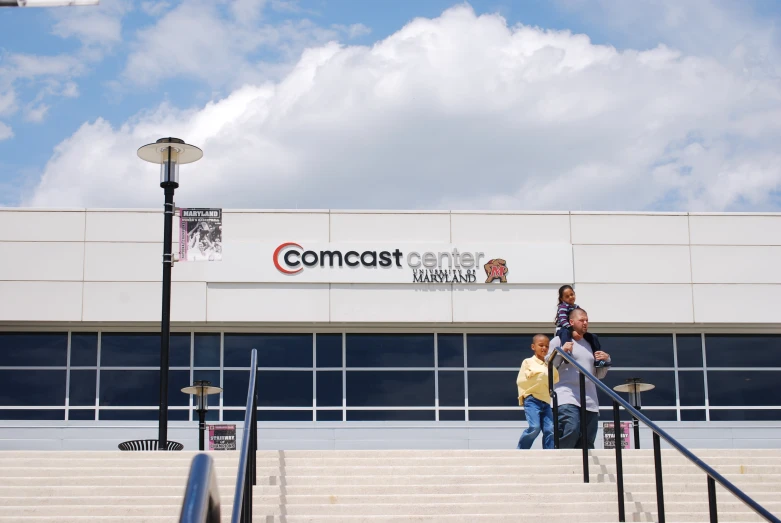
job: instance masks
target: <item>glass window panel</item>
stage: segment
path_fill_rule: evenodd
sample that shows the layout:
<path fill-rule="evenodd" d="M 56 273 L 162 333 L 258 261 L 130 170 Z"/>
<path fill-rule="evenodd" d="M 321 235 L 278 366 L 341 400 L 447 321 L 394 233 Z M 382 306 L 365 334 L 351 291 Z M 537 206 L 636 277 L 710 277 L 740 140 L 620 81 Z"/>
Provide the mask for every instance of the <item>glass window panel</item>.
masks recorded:
<path fill-rule="evenodd" d="M 436 417 L 434 410 L 411 410 L 365 411 L 351 411 L 347 410 L 347 421 L 434 421 Z"/>
<path fill-rule="evenodd" d="M 97 357 L 98 333 L 71 333 L 71 349 L 70 366 L 97 366 Z"/>
<path fill-rule="evenodd" d="M 739 370 L 727 371 L 717 371 L 709 370 L 707 375 L 708 381 L 708 392 L 711 406 L 779 406 L 781 399 L 778 394 L 781 377 L 781 371 L 743 371 Z"/>
<path fill-rule="evenodd" d="M 464 383 L 464 371 L 439 371 L 439 406 L 464 406 L 465 402 Z"/>
<path fill-rule="evenodd" d="M 317 410 L 317 421 L 343 421 L 343 415 L 341 410 L 337 410 L 333 411 L 329 410 Z"/>
<path fill-rule="evenodd" d="M 388 406 L 434 406 L 435 385 L 434 370 L 430 371 L 347 371 L 347 406 Z"/>
<path fill-rule="evenodd" d="M 781 367 L 781 336 L 775 335 L 750 335 L 746 334 L 724 335 L 717 335 L 705 334 L 705 340 L 707 363 L 707 367 L 744 367 L 748 366 L 759 367 Z M 756 355 L 761 350 L 761 359 L 751 359 L 748 355 Z"/>
<path fill-rule="evenodd" d="M 110 409 L 106 410 L 102 409 L 99 412 L 99 419 L 115 421 L 119 420 L 142 421 L 150 421 L 159 419 L 158 410 L 118 410 Z M 169 411 L 169 420 L 171 420 L 172 411 Z"/>
<path fill-rule="evenodd" d="M 68 414 L 69 420 L 80 421 L 87 421 L 95 419 L 95 410 L 70 409 Z"/>
<path fill-rule="evenodd" d="M 703 367 L 702 352 L 702 338 L 700 334 L 677 334 L 676 339 L 678 362 L 678 367 Z"/>
<path fill-rule="evenodd" d="M 346 363 L 348 367 L 434 367 L 434 334 L 346 334 Z"/>
<path fill-rule="evenodd" d="M 304 407 L 313 405 L 313 386 L 312 371 L 260 371 L 258 375 L 258 401 L 260 406 Z"/>
<path fill-rule="evenodd" d="M 606 409 L 600 408 L 600 421 L 613 421 L 613 412 L 612 407 L 610 409 Z M 620 413 L 620 421 L 631 421 L 631 417 L 627 411 L 621 407 L 619 411 Z M 643 411 L 645 415 L 648 411 Z"/>
<path fill-rule="evenodd" d="M 438 367 L 464 367 L 463 334 L 437 334 L 437 345 Z"/>
<path fill-rule="evenodd" d="M 516 380 L 519 371 L 468 371 L 468 393 L 470 406 L 493 406 L 498 407 L 505 406 L 509 407 L 518 406 L 518 398 Z M 467 360 L 469 364 L 471 368 L 471 360 Z"/>
<path fill-rule="evenodd" d="M 212 404 L 210 399 L 209 407 L 205 415 L 205 420 L 208 422 L 219 422 L 219 407 L 216 401 Z M 199 418 L 198 412 L 194 407 L 192 410 L 192 419 L 197 422 Z"/>
<path fill-rule="evenodd" d="M 67 366 L 67 333 L 0 333 L 0 366 Z"/>
<path fill-rule="evenodd" d="M 100 391 L 100 405 L 105 407 L 110 406 L 159 406 L 159 370 L 101 370 Z M 189 395 L 181 392 L 182 388 L 189 386 L 189 371 L 169 371 L 168 402 L 170 406 L 189 406 Z"/>
<path fill-rule="evenodd" d="M 258 421 L 295 421 L 312 422 L 313 418 L 313 414 L 311 410 L 258 410 L 257 415 Z"/>
<path fill-rule="evenodd" d="M 194 337 L 194 367 L 220 367 L 220 334 L 204 334 L 196 333 Z"/>
<path fill-rule="evenodd" d="M 660 335 L 644 334 L 599 334 L 602 350 L 610 354 L 613 366 L 620 367 L 674 367 L 674 358 L 673 339 L 671 334 Z"/>
<path fill-rule="evenodd" d="M 461 410 L 440 410 L 439 415 L 440 421 L 465 421 L 465 411 Z"/>
<path fill-rule="evenodd" d="M 643 409 L 642 413 L 654 422 L 667 421 L 677 421 L 677 410 L 653 410 Z M 600 410 L 600 421 L 612 421 L 613 417 L 612 410 Z M 651 436 L 647 436 L 645 440 L 641 438 L 641 448 L 649 448 L 651 445 Z M 623 421 L 630 421 L 630 416 L 622 410 L 621 419 Z M 634 437 L 633 429 L 630 428 L 630 439 Z M 632 439 L 632 448 L 634 448 L 634 442 Z M 640 425 L 642 430 L 643 425 L 642 422 Z"/>
<path fill-rule="evenodd" d="M 706 410 L 681 410 L 681 421 L 706 421 Z"/>
<path fill-rule="evenodd" d="M 342 406 L 343 387 L 342 386 L 342 371 L 318 371 L 316 380 L 317 382 L 317 406 L 321 407 L 328 406 Z"/>
<path fill-rule="evenodd" d="M 317 361 L 317 367 L 333 367 L 342 368 L 342 334 L 316 334 Z"/>
<path fill-rule="evenodd" d="M 70 377 L 69 406 L 94 406 L 96 403 L 96 370 L 71 370 Z"/>
<path fill-rule="evenodd" d="M 508 334 L 467 334 L 467 364 L 469 368 L 503 367 L 520 369 L 523 360 L 529 356 L 532 336 L 528 335 Z"/>
<path fill-rule="evenodd" d="M 725 410 L 716 410 L 710 409 L 710 421 L 776 421 L 781 420 L 781 410 L 766 409 L 760 410 L 735 409 Z"/>
<path fill-rule="evenodd" d="M 142 367 L 160 367 L 160 334 L 150 333 L 101 333 L 101 366 Z"/>
<path fill-rule="evenodd" d="M 226 367 L 249 367 L 252 348 L 256 348 L 258 353 L 258 366 L 263 368 L 274 367 L 313 367 L 313 361 L 312 357 L 313 341 L 312 334 L 225 334 L 224 339 L 224 363 Z"/>
<path fill-rule="evenodd" d="M 20 410 L 0 409 L 0 420 L 52 420 L 65 420 L 65 410 Z"/>
<path fill-rule="evenodd" d="M 655 389 L 641 393 L 641 407 L 648 406 L 667 406 L 676 407 L 676 401 L 675 375 L 673 371 L 623 371 L 614 369 L 609 371 L 606 377 L 602 380 L 604 384 L 612 389 L 616 386 L 625 383 L 626 378 L 642 378 L 643 381 L 654 385 Z M 612 406 L 612 400 L 605 394 L 598 390 L 598 394 L 600 406 Z M 619 392 L 618 395 L 628 401 L 628 393 Z"/>
<path fill-rule="evenodd" d="M 249 381 L 249 370 L 233 371 L 226 370 L 223 374 L 223 405 L 228 406 L 246 406 Z"/>
<path fill-rule="evenodd" d="M 519 409 L 515 410 L 493 410 L 489 411 L 475 410 L 469 410 L 469 415 L 470 421 L 519 421 L 524 419 L 522 411 Z"/>
<path fill-rule="evenodd" d="M 0 370 L 0 383 L 4 384 L 0 390 L 0 405 L 5 406 L 65 406 L 65 393 L 66 371 L 62 370 Z"/>
<path fill-rule="evenodd" d="M 191 337 L 191 333 L 173 333 L 170 335 L 169 350 L 169 367 L 190 367 Z M 159 356 L 158 358 L 158 369 L 159 367 Z"/>
<path fill-rule="evenodd" d="M 705 406 L 704 371 L 679 371 L 680 403 L 683 406 Z"/>

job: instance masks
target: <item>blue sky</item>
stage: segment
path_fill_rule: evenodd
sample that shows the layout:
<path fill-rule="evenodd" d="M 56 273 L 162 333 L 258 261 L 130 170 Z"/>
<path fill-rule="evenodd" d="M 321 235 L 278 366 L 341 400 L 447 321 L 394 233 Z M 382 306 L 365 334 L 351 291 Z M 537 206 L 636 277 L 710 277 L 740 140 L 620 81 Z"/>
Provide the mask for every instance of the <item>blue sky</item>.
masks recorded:
<path fill-rule="evenodd" d="M 187 141 L 199 136 L 209 162 L 192 169 L 201 175 L 197 187 L 181 188 L 194 203 L 228 207 L 576 209 L 635 210 L 779 210 L 781 170 L 777 149 L 781 101 L 778 24 L 781 12 L 778 2 L 658 1 L 581 0 L 475 1 L 467 3 L 402 0 L 193 0 L 157 2 L 102 0 L 99 7 L 0 10 L 0 206 L 157 206 L 157 190 L 147 168 L 135 160 L 135 148 L 156 136 L 188 132 Z M 583 196 L 572 201 L 560 197 L 564 185 L 583 186 Z M 206 117 L 221 122 L 218 130 L 203 128 Z M 478 183 L 485 176 L 496 178 L 495 187 Z M 237 185 L 229 190 L 222 181 L 230 174 Z M 343 156 L 330 154 L 344 146 Z"/>

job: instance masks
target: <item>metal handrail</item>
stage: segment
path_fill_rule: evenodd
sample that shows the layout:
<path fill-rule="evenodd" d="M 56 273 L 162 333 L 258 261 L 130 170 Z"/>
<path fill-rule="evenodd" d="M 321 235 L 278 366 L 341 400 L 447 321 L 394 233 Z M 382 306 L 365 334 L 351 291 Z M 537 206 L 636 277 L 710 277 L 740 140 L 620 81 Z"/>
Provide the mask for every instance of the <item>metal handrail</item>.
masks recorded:
<path fill-rule="evenodd" d="M 622 406 L 636 419 L 642 422 L 654 432 L 654 453 L 657 493 L 657 508 L 659 523 L 665 523 L 662 483 L 660 437 L 664 440 L 707 474 L 710 518 L 711 523 L 718 523 L 715 484 L 717 482 L 755 512 L 771 523 L 781 523 L 781 520 L 772 514 L 686 448 L 674 438 L 636 409 L 593 375 L 560 348 L 554 347 L 554 353 L 549 356 L 549 386 L 553 389 L 552 379 L 555 353 L 579 370 L 581 383 L 581 408 L 585 409 L 584 392 L 585 377 L 613 400 L 614 422 L 614 445 L 616 450 L 617 468 L 617 482 L 619 486 L 619 521 L 625 521 L 623 506 L 623 476 L 621 450 L 621 442 L 619 432 L 618 405 Z M 584 482 L 588 482 L 587 471 L 588 448 L 585 431 L 582 431 L 581 436 L 584 460 Z M 585 417 L 581 415 L 581 427 Z M 558 438 L 556 438 L 556 446 L 558 449 Z M 554 415 L 554 424 L 558 421 Z M 553 431 L 558 435 L 558 430 Z"/>
<path fill-rule="evenodd" d="M 251 358 L 249 382 L 243 431 L 233 505 L 231 517 L 231 523 L 250 523 L 252 519 L 252 513 L 253 487 L 256 483 L 257 424 L 257 350 L 253 348 L 251 352 Z"/>
<path fill-rule="evenodd" d="M 214 463 L 212 458 L 206 454 L 197 454 L 192 461 L 182 507 L 180 514 L 179 523 L 220 523 L 221 513 L 220 500 Z"/>

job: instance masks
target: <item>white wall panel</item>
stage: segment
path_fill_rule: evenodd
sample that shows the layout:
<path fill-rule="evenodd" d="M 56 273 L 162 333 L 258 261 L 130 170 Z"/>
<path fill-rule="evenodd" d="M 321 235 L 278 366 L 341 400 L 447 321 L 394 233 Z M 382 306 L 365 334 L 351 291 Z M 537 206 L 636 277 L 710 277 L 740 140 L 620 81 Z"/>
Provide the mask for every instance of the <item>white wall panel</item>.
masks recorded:
<path fill-rule="evenodd" d="M 570 243 L 570 235 L 569 214 L 490 214 L 458 213 L 454 212 L 451 216 L 452 228 L 452 243 L 465 242 L 540 243 Z"/>
<path fill-rule="evenodd" d="M 327 242 L 329 233 L 329 216 L 327 212 L 317 213 L 296 213 L 292 212 L 284 213 L 269 213 L 233 212 L 225 211 L 223 215 L 223 240 L 229 239 L 233 241 L 257 241 L 261 242 L 272 241 L 312 241 Z"/>
<path fill-rule="evenodd" d="M 81 281 L 83 274 L 83 257 L 84 243 L 77 242 L 0 242 L 0 273 L 0 280 L 31 280 L 54 281 L 58 280 L 73 281 Z"/>
<path fill-rule="evenodd" d="M 0 210 L 0 219 L 4 225 L 0 230 L 0 241 L 47 241 L 58 242 L 83 241 L 85 236 L 85 211 L 54 211 L 48 212 Z"/>
<path fill-rule="evenodd" d="M 767 246 L 691 246 L 693 282 L 698 283 L 781 283 L 781 247 Z"/>
<path fill-rule="evenodd" d="M 577 289 L 577 303 L 589 312 L 589 321 L 599 323 L 691 323 L 693 319 L 692 294 L 691 285 L 685 284 L 670 285 L 646 284 L 578 284 Z"/>
<path fill-rule="evenodd" d="M 330 295 L 331 322 L 452 322 L 451 294 L 449 286 L 427 285 L 404 285 L 332 284 Z"/>
<path fill-rule="evenodd" d="M 691 283 L 689 250 L 688 246 L 632 245 L 619 246 L 573 245 L 574 257 L 575 281 L 593 283 Z"/>
<path fill-rule="evenodd" d="M 0 321 L 77 321 L 81 320 L 82 290 L 82 282 L 28 282 L 0 281 Z"/>
<path fill-rule="evenodd" d="M 620 214 L 606 215 L 577 214 L 573 213 L 571 217 L 572 235 L 572 244 L 642 244 L 647 245 L 662 244 L 689 244 L 687 215 L 624 215 Z"/>
<path fill-rule="evenodd" d="M 135 281 L 158 282 L 162 280 L 162 258 L 163 248 L 162 243 L 124 243 L 88 242 L 85 248 L 85 281 Z M 172 271 L 172 281 L 206 281 L 206 263 L 222 263 L 220 262 L 176 262 Z M 178 244 L 174 244 L 174 252 L 178 251 Z"/>
<path fill-rule="evenodd" d="M 213 283 L 207 286 L 208 309 L 207 316 L 209 322 L 327 322 L 329 318 L 329 290 L 327 284 L 306 284 L 291 286 L 280 284 L 249 284 Z"/>
<path fill-rule="evenodd" d="M 88 211 L 86 217 L 86 241 L 125 242 L 163 242 L 164 224 L 162 208 L 159 212 L 99 211 Z M 173 223 L 173 238 L 178 240 L 178 233 L 179 221 L 178 217 L 174 216 Z"/>
<path fill-rule="evenodd" d="M 549 323 L 553 331 L 553 321 L 556 311 L 555 300 L 557 293 L 558 286 L 505 286 L 483 285 L 469 286 L 462 285 L 454 287 L 453 298 L 453 322 L 499 323 L 503 322 L 524 323 Z"/>
<path fill-rule="evenodd" d="M 450 239 L 450 217 L 449 213 L 437 214 L 400 214 L 362 213 L 348 214 L 332 213 L 330 218 L 331 242 L 338 242 L 342 241 L 359 242 L 367 241 L 378 242 L 393 241 L 418 242 L 422 241 L 448 243 Z"/>
<path fill-rule="evenodd" d="M 133 322 L 160 321 L 161 315 L 162 283 L 149 282 L 84 282 L 84 304 L 83 321 L 112 321 Z M 171 294 L 171 321 L 206 321 L 206 284 L 195 282 L 173 282 Z"/>
<path fill-rule="evenodd" d="M 778 296 L 781 291 L 781 285 L 719 284 L 699 284 L 694 286 L 695 322 L 702 323 L 781 323 L 781 310 L 778 306 Z"/>
<path fill-rule="evenodd" d="M 703 244 L 708 245 L 781 245 L 781 216 L 756 216 L 734 215 L 723 216 L 705 215 L 690 215 L 691 245 Z"/>

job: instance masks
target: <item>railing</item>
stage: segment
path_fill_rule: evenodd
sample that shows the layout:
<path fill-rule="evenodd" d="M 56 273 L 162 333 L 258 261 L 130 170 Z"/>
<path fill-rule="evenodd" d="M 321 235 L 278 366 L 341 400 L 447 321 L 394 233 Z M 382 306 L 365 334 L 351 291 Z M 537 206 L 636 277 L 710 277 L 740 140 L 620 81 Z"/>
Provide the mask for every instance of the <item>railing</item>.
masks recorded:
<path fill-rule="evenodd" d="M 213 459 L 206 454 L 197 454 L 192 461 L 182 507 L 180 514 L 179 523 L 220 523 L 221 516 L 220 501 Z"/>
<path fill-rule="evenodd" d="M 707 484 L 710 518 L 711 523 L 718 523 L 715 482 L 719 484 L 768 522 L 781 523 L 781 521 L 695 455 L 680 443 L 589 372 L 569 355 L 559 348 L 554 348 L 555 353 L 549 359 L 549 386 L 553 402 L 554 432 L 555 447 L 559 449 L 558 420 L 558 403 L 553 383 L 555 356 L 560 356 L 579 371 L 580 407 L 580 419 L 584 483 L 589 483 L 588 446 L 586 432 L 585 378 L 591 380 L 597 388 L 609 396 L 613 403 L 614 435 L 614 444 L 616 456 L 616 479 L 618 494 L 619 521 L 626 521 L 624 501 L 622 446 L 619 431 L 620 423 L 619 404 L 635 419 L 643 423 L 653 431 L 653 443 L 657 501 L 658 523 L 665 523 L 665 516 L 660 439 L 664 439 L 667 443 L 707 474 Z"/>
<path fill-rule="evenodd" d="M 253 487 L 256 483 L 257 426 L 257 350 L 252 348 L 249 382 L 246 405 L 243 433 L 240 451 L 231 523 L 251 523 L 252 517 Z"/>

